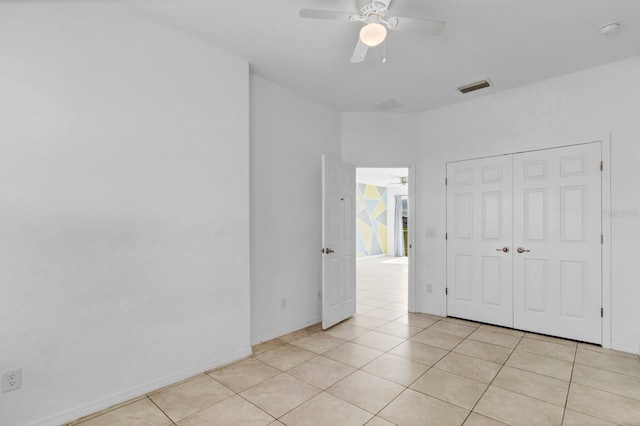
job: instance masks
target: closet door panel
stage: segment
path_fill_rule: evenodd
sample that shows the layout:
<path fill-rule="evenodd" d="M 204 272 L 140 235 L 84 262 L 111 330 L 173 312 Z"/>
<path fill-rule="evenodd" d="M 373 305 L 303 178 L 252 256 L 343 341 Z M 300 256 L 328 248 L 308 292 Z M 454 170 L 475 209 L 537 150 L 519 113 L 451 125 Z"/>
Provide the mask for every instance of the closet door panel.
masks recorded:
<path fill-rule="evenodd" d="M 497 157 L 451 163 L 447 164 L 447 230 L 448 234 L 447 249 L 447 314 L 452 316 L 511 327 L 513 326 L 512 269 L 511 244 L 512 236 L 511 202 L 512 190 L 511 186 L 512 156 Z"/>
<path fill-rule="evenodd" d="M 517 154 L 513 155 L 513 260 L 514 328 L 601 344 L 601 173 L 600 169 L 601 147 L 599 143 L 595 143 Z"/>

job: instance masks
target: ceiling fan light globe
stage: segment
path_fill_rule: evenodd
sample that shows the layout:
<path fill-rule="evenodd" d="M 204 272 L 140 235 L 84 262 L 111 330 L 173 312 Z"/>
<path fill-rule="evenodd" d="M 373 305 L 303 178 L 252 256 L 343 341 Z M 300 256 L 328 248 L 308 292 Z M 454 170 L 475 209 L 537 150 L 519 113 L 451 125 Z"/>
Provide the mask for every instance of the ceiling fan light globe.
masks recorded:
<path fill-rule="evenodd" d="M 360 31 L 360 39 L 362 43 L 369 47 L 373 47 L 377 46 L 382 43 L 385 39 L 387 34 L 387 30 L 382 24 L 378 23 L 369 23 L 363 27 Z"/>

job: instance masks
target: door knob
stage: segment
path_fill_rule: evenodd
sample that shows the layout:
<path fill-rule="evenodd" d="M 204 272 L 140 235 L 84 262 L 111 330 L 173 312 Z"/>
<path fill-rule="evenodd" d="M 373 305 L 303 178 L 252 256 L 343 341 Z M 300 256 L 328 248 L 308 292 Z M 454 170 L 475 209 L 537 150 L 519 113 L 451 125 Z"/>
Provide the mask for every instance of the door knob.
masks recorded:
<path fill-rule="evenodd" d="M 519 247 L 518 249 L 517 247 L 517 252 L 521 254 L 526 252 L 530 252 L 530 250 L 528 249 L 524 249 L 523 247 Z"/>
<path fill-rule="evenodd" d="M 501 251 L 505 253 L 508 253 L 510 251 L 509 247 L 505 247 L 507 246 L 504 247 L 500 249 L 496 249 L 496 251 Z"/>
<path fill-rule="evenodd" d="M 324 248 L 320 251 L 325 254 L 335 253 L 335 251 L 329 248 Z"/>

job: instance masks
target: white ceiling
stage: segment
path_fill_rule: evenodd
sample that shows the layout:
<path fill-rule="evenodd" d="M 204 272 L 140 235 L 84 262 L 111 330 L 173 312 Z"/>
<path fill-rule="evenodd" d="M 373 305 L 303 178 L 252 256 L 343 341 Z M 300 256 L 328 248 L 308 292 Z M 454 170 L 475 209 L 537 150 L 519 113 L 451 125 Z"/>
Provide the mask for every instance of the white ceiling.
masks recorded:
<path fill-rule="evenodd" d="M 408 168 L 356 168 L 356 182 L 372 185 L 386 187 L 395 186 L 399 186 L 401 176 L 408 177 Z"/>
<path fill-rule="evenodd" d="M 405 106 L 396 112 L 422 111 L 622 59 L 640 54 L 640 0 L 391 0 L 390 15 L 442 20 L 448 23 L 442 35 L 433 37 L 403 32 L 390 32 L 386 43 L 387 63 L 381 64 L 381 48 L 371 49 L 366 60 L 360 64 L 350 64 L 350 58 L 357 39 L 360 24 L 299 18 L 299 8 L 310 8 L 350 12 L 356 12 L 356 0 L 122 0 L 126 3 L 175 27 L 247 59 L 256 73 L 341 111 L 375 111 L 372 105 L 393 98 Z M 459 86 L 486 78 L 490 79 L 494 87 L 464 96 L 455 90 Z M 614 19 L 623 22 L 620 31 L 612 36 L 602 36 L 597 29 Z"/>

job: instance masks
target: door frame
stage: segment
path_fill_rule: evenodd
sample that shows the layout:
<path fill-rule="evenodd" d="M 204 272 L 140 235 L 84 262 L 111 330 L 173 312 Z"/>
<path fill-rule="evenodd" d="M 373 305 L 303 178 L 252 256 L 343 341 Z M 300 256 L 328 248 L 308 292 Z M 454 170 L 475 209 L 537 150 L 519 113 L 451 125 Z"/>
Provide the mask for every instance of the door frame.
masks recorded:
<path fill-rule="evenodd" d="M 416 164 L 412 163 L 408 165 L 405 163 L 386 163 L 383 165 L 378 164 L 374 165 L 365 165 L 359 164 L 355 166 L 357 171 L 358 168 L 374 168 L 378 169 L 395 168 L 406 168 L 408 171 L 408 197 L 409 201 L 408 206 L 408 244 L 409 248 L 408 263 L 408 312 L 416 312 L 415 306 L 416 306 L 415 264 L 416 254 L 416 231 L 415 227 L 416 221 L 416 185 Z M 356 269 L 356 281 L 357 279 L 357 267 Z M 353 220 L 355 221 L 355 214 Z"/>
<path fill-rule="evenodd" d="M 546 150 L 595 143 L 601 143 L 601 159 L 604 165 L 601 177 L 601 201 L 602 205 L 601 220 L 601 227 L 603 238 L 603 242 L 601 246 L 601 289 L 602 293 L 601 298 L 602 307 L 604 311 L 602 317 L 602 347 L 607 349 L 611 348 L 611 312 L 612 306 L 611 287 L 611 250 L 611 164 L 611 133 L 596 138 L 592 137 L 576 138 L 579 142 L 556 145 L 541 148 L 539 147 L 510 152 L 503 152 L 481 156 L 447 161 L 445 163 L 445 174 L 449 164 L 464 161 Z M 448 214 L 445 195 L 445 229 L 448 229 Z M 447 266 L 449 259 L 445 256 L 446 260 L 445 267 L 445 288 L 448 280 Z M 443 300 L 443 311 L 447 316 L 447 299 L 446 296 Z M 606 212 L 610 214 L 602 214 Z"/>

